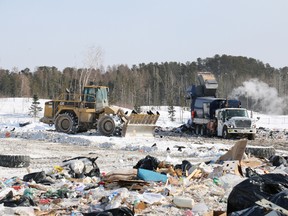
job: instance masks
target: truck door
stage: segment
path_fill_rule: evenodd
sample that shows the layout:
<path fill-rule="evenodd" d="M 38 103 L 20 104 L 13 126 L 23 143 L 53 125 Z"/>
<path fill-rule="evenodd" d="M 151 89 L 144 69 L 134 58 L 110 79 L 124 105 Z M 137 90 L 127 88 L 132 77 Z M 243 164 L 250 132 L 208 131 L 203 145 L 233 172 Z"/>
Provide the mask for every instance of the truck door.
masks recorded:
<path fill-rule="evenodd" d="M 224 115 L 223 111 L 219 111 L 217 117 L 217 136 L 222 136 L 224 122 L 223 121 L 224 117 L 223 113 Z"/>

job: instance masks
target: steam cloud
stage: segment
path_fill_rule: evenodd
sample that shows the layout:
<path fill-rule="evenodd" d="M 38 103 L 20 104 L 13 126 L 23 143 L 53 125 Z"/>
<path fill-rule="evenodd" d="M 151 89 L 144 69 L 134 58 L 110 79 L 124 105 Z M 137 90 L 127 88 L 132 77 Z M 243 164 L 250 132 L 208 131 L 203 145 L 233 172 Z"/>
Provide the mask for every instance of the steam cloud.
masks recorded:
<path fill-rule="evenodd" d="M 250 99 L 248 100 L 253 102 L 252 107 L 258 107 L 258 110 L 259 108 L 261 112 L 268 114 L 282 115 L 288 103 L 287 102 L 287 98 L 282 98 L 278 96 L 278 92 L 276 88 L 272 87 L 269 87 L 269 85 L 257 79 L 250 79 L 249 81 L 245 81 L 240 87 L 233 89 L 232 93 L 231 93 L 230 97 L 238 99 L 241 95 L 242 96 Z"/>

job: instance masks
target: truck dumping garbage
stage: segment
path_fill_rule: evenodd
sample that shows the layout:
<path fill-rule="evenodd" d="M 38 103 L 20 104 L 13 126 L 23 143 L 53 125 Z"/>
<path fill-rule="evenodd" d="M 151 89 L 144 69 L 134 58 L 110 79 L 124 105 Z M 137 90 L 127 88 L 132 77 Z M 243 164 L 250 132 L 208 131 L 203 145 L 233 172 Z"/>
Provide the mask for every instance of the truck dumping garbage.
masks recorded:
<path fill-rule="evenodd" d="M 238 100 L 234 100 L 222 98 L 217 98 L 216 93 L 218 86 L 215 76 L 210 72 L 198 72 L 198 79 L 199 85 L 192 85 L 187 91 L 188 95 L 187 95 L 186 99 L 191 99 L 191 119 L 188 123 L 194 130 L 196 134 L 201 135 L 215 136 L 219 136 L 225 138 L 225 139 L 230 138 L 233 136 L 245 136 L 249 138 L 247 139 L 253 140 L 255 139 L 256 131 L 256 125 L 254 120 L 250 118 L 248 112 L 245 108 L 241 108 L 241 102 Z"/>
<path fill-rule="evenodd" d="M 95 129 L 105 136 L 117 135 L 126 136 L 153 136 L 157 121 L 159 117 L 159 114 L 150 112 L 146 114 L 139 114 L 134 112 L 129 115 L 125 114 L 123 110 L 116 106 L 109 106 L 108 101 L 108 87 L 102 86 L 89 85 L 84 87 L 83 94 L 72 94 L 69 92 L 61 95 L 56 99 L 54 99 L 45 103 L 44 112 L 44 116 L 39 120 L 42 122 L 51 125 L 55 124 L 56 131 L 71 134 L 88 131 L 88 130 Z"/>

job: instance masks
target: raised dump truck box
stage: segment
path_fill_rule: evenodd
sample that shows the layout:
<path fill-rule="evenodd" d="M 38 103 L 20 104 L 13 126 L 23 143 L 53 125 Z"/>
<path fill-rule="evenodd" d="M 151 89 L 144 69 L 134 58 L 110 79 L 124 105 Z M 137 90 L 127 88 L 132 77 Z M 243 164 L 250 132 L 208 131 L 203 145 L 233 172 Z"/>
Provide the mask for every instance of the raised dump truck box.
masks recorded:
<path fill-rule="evenodd" d="M 196 134 L 200 135 L 219 136 L 225 138 L 229 138 L 233 136 L 246 136 L 251 140 L 255 139 L 256 129 L 256 125 L 254 120 L 249 117 L 248 112 L 245 108 L 241 108 L 241 101 L 234 99 L 217 98 L 216 96 L 218 84 L 214 75 L 210 72 L 198 72 L 198 85 L 192 85 L 187 91 L 188 94 L 186 98 L 191 100 L 191 118 L 188 123 Z"/>

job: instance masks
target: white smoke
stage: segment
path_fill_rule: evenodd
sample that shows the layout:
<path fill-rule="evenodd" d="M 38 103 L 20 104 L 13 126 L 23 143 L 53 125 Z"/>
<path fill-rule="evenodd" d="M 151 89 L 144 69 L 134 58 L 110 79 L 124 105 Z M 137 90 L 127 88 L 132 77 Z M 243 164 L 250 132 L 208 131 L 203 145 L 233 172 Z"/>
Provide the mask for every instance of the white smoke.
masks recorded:
<path fill-rule="evenodd" d="M 232 93 L 231 93 L 230 97 L 234 98 L 238 98 L 241 96 L 248 98 L 253 103 L 251 107 L 256 107 L 260 108 L 261 112 L 268 114 L 282 115 L 288 103 L 287 102 L 287 98 L 282 98 L 278 96 L 278 92 L 276 88 L 272 87 L 271 88 L 268 84 L 258 80 L 259 79 L 250 79 L 249 81 L 245 81 L 240 87 L 233 89 Z"/>

